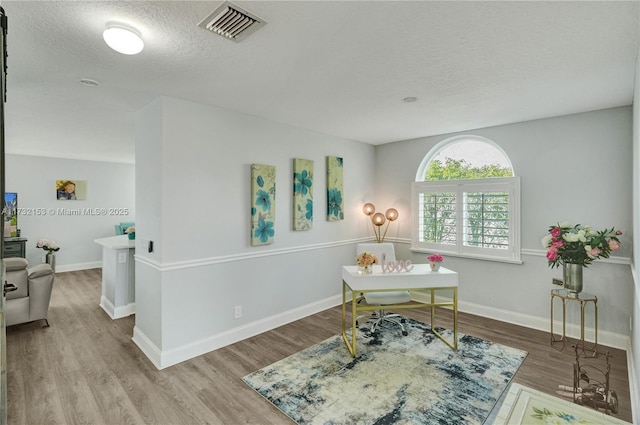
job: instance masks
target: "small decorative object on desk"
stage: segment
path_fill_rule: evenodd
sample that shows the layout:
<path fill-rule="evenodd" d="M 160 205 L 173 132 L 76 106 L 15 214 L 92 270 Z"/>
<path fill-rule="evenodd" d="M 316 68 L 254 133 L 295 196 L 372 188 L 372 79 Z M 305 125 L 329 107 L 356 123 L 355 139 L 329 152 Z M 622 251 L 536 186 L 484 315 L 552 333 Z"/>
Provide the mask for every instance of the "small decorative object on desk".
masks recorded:
<path fill-rule="evenodd" d="M 431 270 L 435 272 L 439 270 L 441 264 L 444 260 L 443 256 L 439 254 L 432 254 L 427 257 L 427 259 L 430 263 Z"/>
<path fill-rule="evenodd" d="M 411 260 L 401 260 L 386 262 L 385 254 L 383 252 L 382 256 L 381 267 L 383 273 L 400 272 L 410 272 L 413 268 Z"/>
<path fill-rule="evenodd" d="M 362 274 L 368 274 L 372 273 L 372 269 L 374 264 L 378 264 L 378 258 L 373 254 L 369 252 L 363 252 L 356 257 L 356 263 L 359 268 L 359 272 Z"/>
<path fill-rule="evenodd" d="M 133 240 L 135 240 L 135 226 L 131 226 L 126 229 L 125 232 L 128 236 L 128 239 Z"/>
<path fill-rule="evenodd" d="M 588 266 L 596 259 L 609 257 L 611 252 L 620 250 L 620 241 L 618 237 L 623 233 L 614 228 L 597 231 L 593 230 L 588 226 L 577 225 L 573 226 L 565 221 L 556 225 L 549 226 L 548 234 L 542 239 L 542 244 L 547 250 L 546 256 L 549 267 L 554 268 L 562 265 L 564 286 L 570 293 L 576 296 L 582 291 L 583 283 L 583 268 Z"/>
<path fill-rule="evenodd" d="M 55 272 L 55 257 L 54 253 L 61 249 L 58 244 L 54 241 L 46 239 L 39 239 L 36 243 L 36 247 L 47 251 L 46 258 L 46 263 L 50 265 L 53 271 Z"/>

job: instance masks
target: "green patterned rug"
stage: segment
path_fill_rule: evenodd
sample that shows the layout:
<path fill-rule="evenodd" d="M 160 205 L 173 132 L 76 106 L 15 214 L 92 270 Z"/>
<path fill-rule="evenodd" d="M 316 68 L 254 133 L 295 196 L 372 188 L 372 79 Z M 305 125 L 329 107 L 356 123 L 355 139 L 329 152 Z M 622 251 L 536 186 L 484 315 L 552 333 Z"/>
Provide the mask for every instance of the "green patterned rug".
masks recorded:
<path fill-rule="evenodd" d="M 454 352 L 432 333 L 429 325 L 406 318 L 407 336 L 402 336 L 398 328 L 382 328 L 373 336 L 365 330 L 358 332 L 356 359 L 350 356 L 340 335 L 335 336 L 244 377 L 246 383 L 298 424 L 348 425 L 417 424 L 465 425 L 483 424 L 526 356 L 526 352 L 486 341 L 469 335 L 459 334 L 458 352 Z M 444 337 L 451 338 L 452 331 L 438 328 Z"/>

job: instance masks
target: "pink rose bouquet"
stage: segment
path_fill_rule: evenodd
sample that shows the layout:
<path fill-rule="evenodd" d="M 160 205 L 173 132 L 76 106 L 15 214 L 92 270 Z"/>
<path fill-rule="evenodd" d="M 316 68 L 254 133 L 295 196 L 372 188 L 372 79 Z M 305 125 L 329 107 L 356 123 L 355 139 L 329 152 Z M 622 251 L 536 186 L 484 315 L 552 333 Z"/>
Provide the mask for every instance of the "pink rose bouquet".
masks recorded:
<path fill-rule="evenodd" d="M 609 258 L 611 251 L 616 251 L 620 249 L 620 243 L 618 236 L 622 235 L 622 232 L 613 228 L 600 231 L 594 231 L 588 226 L 577 225 L 573 226 L 567 223 L 559 223 L 558 225 L 550 226 L 548 233 L 542 240 L 542 244 L 547 250 L 546 257 L 551 268 L 558 267 L 565 263 L 579 264 L 586 267 L 598 258 Z"/>
<path fill-rule="evenodd" d="M 58 244 L 54 241 L 53 241 L 46 239 L 39 239 L 36 243 L 36 247 L 44 250 L 48 252 L 49 253 L 56 252 L 61 249 L 60 248 Z"/>
<path fill-rule="evenodd" d="M 444 259 L 442 255 L 438 254 L 433 254 L 428 256 L 427 255 L 427 260 L 432 263 L 439 263 L 444 261 Z"/>

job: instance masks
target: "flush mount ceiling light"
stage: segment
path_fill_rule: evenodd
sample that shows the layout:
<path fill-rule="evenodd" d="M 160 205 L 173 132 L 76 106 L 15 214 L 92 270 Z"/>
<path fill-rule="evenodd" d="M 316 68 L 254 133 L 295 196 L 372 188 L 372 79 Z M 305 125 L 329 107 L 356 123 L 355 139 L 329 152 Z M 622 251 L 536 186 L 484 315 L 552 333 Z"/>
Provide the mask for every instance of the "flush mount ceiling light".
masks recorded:
<path fill-rule="evenodd" d="M 106 24 L 106 28 L 103 34 L 103 37 L 108 46 L 120 53 L 128 55 L 132 55 L 140 53 L 143 49 L 144 43 L 139 32 L 134 28 L 124 24 L 115 22 L 110 22 Z"/>

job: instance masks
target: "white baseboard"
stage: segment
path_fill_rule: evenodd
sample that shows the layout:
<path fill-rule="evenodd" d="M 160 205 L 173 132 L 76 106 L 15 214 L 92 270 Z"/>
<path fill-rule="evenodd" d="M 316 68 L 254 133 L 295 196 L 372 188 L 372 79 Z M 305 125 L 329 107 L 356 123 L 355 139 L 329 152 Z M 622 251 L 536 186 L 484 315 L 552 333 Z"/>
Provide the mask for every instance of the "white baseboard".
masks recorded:
<path fill-rule="evenodd" d="M 138 328 L 134 326 L 134 334 L 132 339 L 158 369 L 162 369 L 240 341 L 289 323 L 320 312 L 333 307 L 342 303 L 342 295 L 336 295 L 314 303 L 303 306 L 223 332 L 219 334 L 173 349 L 163 351 L 158 347 Z"/>
<path fill-rule="evenodd" d="M 135 313 L 135 303 L 130 303 L 124 306 L 116 307 L 104 296 L 101 295 L 100 306 L 109 316 L 113 320 L 129 316 Z"/>
<path fill-rule="evenodd" d="M 525 327 L 543 331 L 550 332 L 550 319 L 541 317 L 528 315 L 520 313 L 472 303 L 459 301 L 459 311 L 460 311 Z M 598 330 L 598 344 L 620 349 L 624 350 L 628 349 L 630 338 L 626 335 L 618 334 L 611 332 Z M 573 338 L 579 338 L 580 334 L 580 326 L 573 324 L 566 324 L 566 336 Z M 593 328 L 585 327 L 585 335 L 593 335 Z M 554 320 L 555 330 L 561 329 L 562 323 Z"/>
<path fill-rule="evenodd" d="M 520 313 L 481 305 L 462 301 L 459 301 L 458 306 L 459 311 L 497 320 L 546 332 L 550 332 L 550 319 Z M 624 350 L 628 350 L 630 338 L 628 336 L 600 330 L 598 333 L 598 344 L 620 349 Z M 580 327 L 575 324 L 566 324 L 566 336 L 573 338 L 580 338 Z M 417 301 L 429 302 L 430 293 L 418 292 L 413 292 L 411 298 Z M 594 335 L 593 329 L 585 325 L 585 333 L 587 341 L 594 342 L 590 336 Z M 554 320 L 554 331 L 557 335 L 562 328 L 562 322 Z M 436 301 L 442 300 L 444 297 L 437 296 Z"/>
<path fill-rule="evenodd" d="M 132 341 L 134 342 L 147 357 L 157 369 L 162 369 L 161 365 L 162 353 L 152 341 L 142 332 L 140 330 L 137 326 L 134 326 Z"/>
<path fill-rule="evenodd" d="M 94 262 L 80 263 L 75 264 L 65 265 L 56 265 L 56 273 L 91 269 L 98 268 L 102 268 L 102 261 L 98 261 Z"/>
<path fill-rule="evenodd" d="M 294 309 L 220 333 L 193 343 L 169 350 L 163 351 L 152 342 L 138 327 L 134 327 L 133 341 L 159 370 L 240 341 L 333 307 L 342 303 L 342 295 L 336 295 L 326 299 Z M 460 301 L 459 306 L 459 311 L 547 332 L 551 329 L 549 319 L 491 307 Z M 600 331 L 598 335 L 600 344 L 625 350 L 630 354 L 630 340 L 628 336 L 605 331 Z M 579 327 L 575 325 L 567 325 L 567 336 L 574 337 L 579 336 Z M 635 379 L 634 365 L 630 364 L 630 381 Z M 419 299 L 420 295 L 413 294 L 413 299 Z"/>

